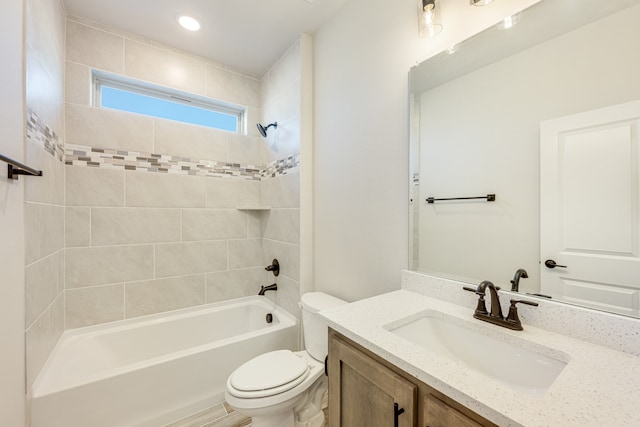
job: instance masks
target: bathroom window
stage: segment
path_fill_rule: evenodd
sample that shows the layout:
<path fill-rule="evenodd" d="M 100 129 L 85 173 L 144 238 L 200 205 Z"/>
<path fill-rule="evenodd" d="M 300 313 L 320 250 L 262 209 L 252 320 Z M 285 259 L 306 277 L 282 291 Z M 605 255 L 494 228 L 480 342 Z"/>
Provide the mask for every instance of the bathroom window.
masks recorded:
<path fill-rule="evenodd" d="M 94 87 L 94 101 L 96 106 L 141 114 L 238 133 L 241 131 L 244 112 L 244 108 L 210 99 L 168 89 L 116 76 L 111 76 L 100 73 L 94 73 L 93 77 Z"/>

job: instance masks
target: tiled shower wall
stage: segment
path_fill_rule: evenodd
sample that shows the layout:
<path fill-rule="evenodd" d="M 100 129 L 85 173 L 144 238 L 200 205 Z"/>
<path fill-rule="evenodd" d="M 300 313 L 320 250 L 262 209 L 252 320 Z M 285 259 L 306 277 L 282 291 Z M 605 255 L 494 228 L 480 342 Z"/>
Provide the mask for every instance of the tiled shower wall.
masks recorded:
<path fill-rule="evenodd" d="M 26 385 L 30 387 L 56 343 L 64 328 L 64 166 L 63 161 L 64 117 L 64 59 L 65 13 L 60 0 L 26 0 L 25 24 L 26 118 L 25 160 L 28 165 L 43 171 L 43 177 L 20 177 L 25 183 L 25 197 L 26 279 L 25 286 L 26 300 L 25 315 L 27 372 Z"/>
<path fill-rule="evenodd" d="M 65 328 L 73 328 L 202 304 L 257 293 L 259 286 L 274 281 L 263 269 L 276 256 L 284 266 L 278 279 L 280 304 L 297 314 L 299 263 L 299 185 L 298 160 L 299 132 L 294 115 L 299 114 L 299 96 L 291 86 L 300 80 L 297 42 L 262 79 L 240 75 L 222 66 L 138 37 L 74 17 L 67 19 L 66 89 L 66 209 Z M 94 107 L 91 103 L 91 69 L 100 70 L 246 106 L 248 135 L 238 135 L 206 128 Z M 266 140 L 258 136 L 255 124 L 262 119 L 262 104 L 280 125 Z M 237 209 L 237 207 L 272 206 L 272 211 Z"/>
<path fill-rule="evenodd" d="M 261 199 L 263 205 L 271 206 L 271 210 L 263 214 L 263 263 L 270 263 L 273 258 L 278 258 L 281 265 L 281 273 L 277 280 L 276 302 L 294 315 L 299 316 L 298 302 L 300 298 L 300 172 L 294 173 L 261 180 Z M 264 163 L 269 164 L 279 159 L 291 157 L 299 157 L 301 128 L 301 95 L 302 79 L 311 77 L 302 75 L 302 43 L 298 40 L 271 68 L 263 77 L 261 83 L 262 105 L 262 119 L 265 124 L 278 122 L 278 130 L 269 129 L 268 138 L 264 139 Z M 274 280 L 272 276 L 265 281 Z"/>

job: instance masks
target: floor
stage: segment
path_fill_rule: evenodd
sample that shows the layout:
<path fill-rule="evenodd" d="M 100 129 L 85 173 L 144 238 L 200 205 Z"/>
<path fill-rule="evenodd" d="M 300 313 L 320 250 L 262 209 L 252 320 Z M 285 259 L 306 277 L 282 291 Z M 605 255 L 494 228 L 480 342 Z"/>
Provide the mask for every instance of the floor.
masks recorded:
<path fill-rule="evenodd" d="M 164 427 L 242 427 L 251 426 L 251 419 L 238 413 L 225 402 L 225 403 L 212 407 L 178 421 L 170 424 Z M 325 407 L 325 426 L 327 426 L 327 411 Z"/>
<path fill-rule="evenodd" d="M 251 419 L 238 413 L 232 408 L 225 403 L 207 409 L 166 426 L 167 427 L 238 427 L 251 426 Z"/>

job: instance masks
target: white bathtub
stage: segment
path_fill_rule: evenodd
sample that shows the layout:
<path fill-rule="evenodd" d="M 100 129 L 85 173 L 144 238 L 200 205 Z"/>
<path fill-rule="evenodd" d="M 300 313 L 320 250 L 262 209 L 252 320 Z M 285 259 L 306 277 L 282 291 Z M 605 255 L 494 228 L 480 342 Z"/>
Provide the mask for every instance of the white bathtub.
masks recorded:
<path fill-rule="evenodd" d="M 184 310 L 66 331 L 62 336 L 33 386 L 31 405 L 32 427 L 100 427 L 135 426 L 158 427 L 224 400 L 225 381 L 234 369 L 256 355 L 276 349 L 294 349 L 297 335 L 295 318 L 280 308 L 275 308 L 272 324 L 266 324 L 265 315 L 275 306 L 264 297 L 254 296 Z"/>

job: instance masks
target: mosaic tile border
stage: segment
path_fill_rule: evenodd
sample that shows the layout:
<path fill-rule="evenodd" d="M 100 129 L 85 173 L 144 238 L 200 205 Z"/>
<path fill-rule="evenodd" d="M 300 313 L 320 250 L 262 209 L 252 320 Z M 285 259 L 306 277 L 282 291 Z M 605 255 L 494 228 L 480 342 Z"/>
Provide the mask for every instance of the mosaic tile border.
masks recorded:
<path fill-rule="evenodd" d="M 27 112 L 26 129 L 26 136 L 27 140 L 34 142 L 58 160 L 62 162 L 64 158 L 65 150 L 63 141 L 58 136 L 35 112 L 29 109 Z"/>
<path fill-rule="evenodd" d="M 300 162 L 299 154 L 272 162 L 265 167 L 256 166 L 210 160 L 194 159 L 178 156 L 111 149 L 98 148 L 80 145 L 66 144 L 65 149 L 65 164 L 71 166 L 95 167 L 116 170 L 144 171 L 148 172 L 224 178 L 232 178 L 250 180 L 260 180 L 290 173 L 299 168 Z"/>

